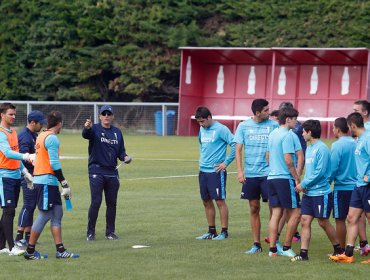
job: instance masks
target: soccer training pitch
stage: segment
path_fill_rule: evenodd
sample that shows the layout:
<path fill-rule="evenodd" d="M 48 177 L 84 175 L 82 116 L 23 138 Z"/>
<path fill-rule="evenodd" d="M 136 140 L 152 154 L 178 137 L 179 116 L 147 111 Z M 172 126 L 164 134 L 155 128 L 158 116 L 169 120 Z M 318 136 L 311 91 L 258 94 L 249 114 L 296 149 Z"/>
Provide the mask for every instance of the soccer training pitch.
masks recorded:
<path fill-rule="evenodd" d="M 71 135 L 62 133 L 60 137 L 62 158 L 61 162 L 64 173 L 72 188 L 73 212 L 64 211 L 63 226 L 63 239 L 66 248 L 81 255 L 79 259 L 60 260 L 55 258 L 55 247 L 47 224 L 39 240 L 38 250 L 49 255 L 48 259 L 36 261 L 27 261 L 22 257 L 12 257 L 0 254 L 1 279 L 193 279 L 366 279 L 370 266 L 359 264 L 359 260 L 365 260 L 356 253 L 356 264 L 339 264 L 330 262 L 327 256 L 333 249 L 325 234 L 314 220 L 311 243 L 309 251 L 310 261 L 301 263 L 291 263 L 287 257 L 268 258 L 268 245 L 263 243 L 263 252 L 256 255 L 244 255 L 245 251 L 250 248 L 253 242 L 250 229 L 248 203 L 239 199 L 241 186 L 237 181 L 235 161 L 228 167 L 227 194 L 227 201 L 229 208 L 229 239 L 225 241 L 199 241 L 194 238 L 208 230 L 203 207 L 199 196 L 197 176 L 198 168 L 199 145 L 196 137 L 125 136 L 127 152 L 135 158 L 130 165 L 122 165 L 119 169 L 121 186 L 119 193 L 116 224 L 116 232 L 120 239 L 116 241 L 105 240 L 105 204 L 104 199 L 99 214 L 95 242 L 86 242 L 87 213 L 90 199 L 87 170 L 87 141 L 78 134 Z M 268 206 L 262 204 L 262 238 L 268 234 Z M 132 245 L 146 245 L 150 248 L 132 249 Z M 15 222 L 15 226 L 18 219 L 17 215 L 22 204 L 22 196 L 18 205 Z M 293 244 L 294 251 L 299 253 L 299 244 Z M 220 230 L 219 216 L 217 212 L 216 223 Z"/>

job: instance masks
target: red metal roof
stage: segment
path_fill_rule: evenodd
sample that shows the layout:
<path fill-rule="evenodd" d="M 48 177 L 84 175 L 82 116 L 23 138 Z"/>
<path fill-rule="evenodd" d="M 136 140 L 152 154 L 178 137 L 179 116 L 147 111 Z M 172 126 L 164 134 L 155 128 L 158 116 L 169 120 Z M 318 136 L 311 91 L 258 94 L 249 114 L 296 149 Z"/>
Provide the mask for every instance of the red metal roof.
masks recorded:
<path fill-rule="evenodd" d="M 365 48 L 236 48 L 190 47 L 182 47 L 181 50 L 189 52 L 189 54 L 207 63 L 226 64 L 252 64 L 256 65 L 263 64 L 271 64 L 272 62 L 273 56 L 275 56 L 275 64 L 280 65 L 294 65 L 298 64 L 305 65 L 367 65 L 369 57 L 369 49 Z"/>

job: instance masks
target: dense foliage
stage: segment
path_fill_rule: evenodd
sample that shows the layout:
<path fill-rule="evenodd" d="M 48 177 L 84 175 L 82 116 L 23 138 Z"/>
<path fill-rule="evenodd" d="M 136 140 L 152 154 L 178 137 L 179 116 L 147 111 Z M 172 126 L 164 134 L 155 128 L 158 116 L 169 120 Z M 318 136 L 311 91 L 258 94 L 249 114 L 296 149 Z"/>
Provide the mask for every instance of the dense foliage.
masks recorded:
<path fill-rule="evenodd" d="M 250 0 L 69 0 L 0 0 L 0 99 L 53 100 L 92 100 L 129 101 L 133 100 L 154 101 L 177 101 L 179 70 L 179 46 L 269 47 L 370 47 L 370 0 L 293 0 L 289 1 L 279 0 L 254 1 Z"/>

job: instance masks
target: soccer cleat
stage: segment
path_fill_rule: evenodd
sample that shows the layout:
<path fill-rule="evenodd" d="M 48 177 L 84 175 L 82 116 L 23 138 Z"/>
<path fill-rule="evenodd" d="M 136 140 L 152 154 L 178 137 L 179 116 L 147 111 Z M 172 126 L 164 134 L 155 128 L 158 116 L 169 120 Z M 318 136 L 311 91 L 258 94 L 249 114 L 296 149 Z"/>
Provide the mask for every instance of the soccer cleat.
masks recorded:
<path fill-rule="evenodd" d="M 283 247 L 279 241 L 278 239 L 276 242 L 276 246 L 278 251 L 283 251 Z"/>
<path fill-rule="evenodd" d="M 95 235 L 93 234 L 89 234 L 87 237 L 87 241 L 95 241 Z"/>
<path fill-rule="evenodd" d="M 10 252 L 8 248 L 4 248 L 0 250 L 0 254 L 9 254 Z"/>
<path fill-rule="evenodd" d="M 200 236 L 196 237 L 196 240 L 205 240 L 212 239 L 217 237 L 217 234 L 213 234 L 213 233 L 208 232 Z"/>
<path fill-rule="evenodd" d="M 108 240 L 118 240 L 119 238 L 116 234 L 112 232 L 113 233 L 109 233 L 108 236 L 107 234 L 105 238 Z"/>
<path fill-rule="evenodd" d="M 279 250 L 277 251 L 278 255 L 283 256 L 284 256 L 292 258 L 296 256 L 296 255 L 292 249 L 289 249 L 285 251 L 283 250 Z"/>
<path fill-rule="evenodd" d="M 330 255 L 329 259 L 335 262 L 344 263 L 354 263 L 354 258 L 352 255 L 351 257 L 347 256 L 344 254 L 339 254 L 341 255 L 331 256 Z"/>
<path fill-rule="evenodd" d="M 221 232 L 220 234 L 212 238 L 212 240 L 217 240 L 215 241 L 220 240 L 224 240 L 228 238 L 228 233 L 226 232 Z"/>
<path fill-rule="evenodd" d="M 249 250 L 244 253 L 249 255 L 252 254 L 260 253 L 262 252 L 262 248 L 255 245 L 253 245 L 250 250 Z"/>
<path fill-rule="evenodd" d="M 359 263 L 364 264 L 370 264 L 370 259 L 369 259 L 365 261 L 362 261 Z"/>
<path fill-rule="evenodd" d="M 32 254 L 30 254 L 26 251 L 25 250 L 24 257 L 25 259 L 30 260 L 36 260 L 45 259 L 49 256 L 46 254 L 42 254 L 37 251 L 36 251 Z"/>
<path fill-rule="evenodd" d="M 264 239 L 265 242 L 269 244 L 270 242 L 269 237 L 267 235 Z"/>
<path fill-rule="evenodd" d="M 360 256 L 367 256 L 370 252 L 370 245 L 368 244 L 367 243 L 364 247 L 360 248 Z"/>
<path fill-rule="evenodd" d="M 277 257 L 278 255 L 278 254 L 276 251 L 275 253 L 270 251 L 269 252 L 269 257 Z"/>
<path fill-rule="evenodd" d="M 25 252 L 26 251 L 21 249 L 17 246 L 15 246 L 12 248 L 13 249 L 9 251 L 9 256 L 20 256 L 24 254 Z"/>
<path fill-rule="evenodd" d="M 18 248 L 26 249 L 27 247 L 27 243 L 25 239 L 22 239 L 14 242 L 16 246 L 20 247 Z"/>
<path fill-rule="evenodd" d="M 303 258 L 303 257 L 299 255 L 296 255 L 289 260 L 292 262 L 307 261 L 309 260 L 307 256 L 307 258 Z"/>
<path fill-rule="evenodd" d="M 62 253 L 57 251 L 56 254 L 56 258 L 60 259 L 73 258 L 79 258 L 80 255 L 75 253 L 73 253 L 67 250 L 66 250 L 63 252 Z"/>

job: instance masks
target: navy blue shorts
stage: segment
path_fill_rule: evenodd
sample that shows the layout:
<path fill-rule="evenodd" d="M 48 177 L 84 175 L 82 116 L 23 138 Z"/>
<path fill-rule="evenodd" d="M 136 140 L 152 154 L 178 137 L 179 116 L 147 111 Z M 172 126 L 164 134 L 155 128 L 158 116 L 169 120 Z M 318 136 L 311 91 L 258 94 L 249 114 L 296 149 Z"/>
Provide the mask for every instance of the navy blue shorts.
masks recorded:
<path fill-rule="evenodd" d="M 348 214 L 349 208 L 352 192 L 352 190 L 335 190 L 337 191 L 333 191 L 333 218 L 342 220 L 346 219 Z"/>
<path fill-rule="evenodd" d="M 355 187 L 352 193 L 351 199 L 350 202 L 350 207 L 363 209 L 366 213 L 370 213 L 370 184 L 368 184 L 368 185 L 360 187 Z"/>
<path fill-rule="evenodd" d="M 200 193 L 202 200 L 222 200 L 226 199 L 226 185 L 227 173 L 226 171 L 214 172 L 204 172 L 200 171 L 199 174 L 199 179 Z"/>
<path fill-rule="evenodd" d="M 302 199 L 301 212 L 302 215 L 307 215 L 311 216 L 315 218 L 322 218 L 326 219 L 330 217 L 330 215 L 333 203 L 333 195 L 334 194 L 330 193 L 326 195 L 316 196 L 309 196 L 303 195 Z"/>
<path fill-rule="evenodd" d="M 18 201 L 20 192 L 21 180 L 22 179 L 2 178 L 0 180 L 0 199 L 1 207 L 9 207 L 16 208 L 17 206 Z"/>
<path fill-rule="evenodd" d="M 54 205 L 62 205 L 61 196 L 58 186 L 39 184 L 34 184 L 34 187 L 37 193 L 37 205 L 38 209 L 43 210 L 47 210 L 51 209 Z"/>
<path fill-rule="evenodd" d="M 300 198 L 299 194 L 295 190 L 295 181 L 291 179 L 271 179 L 267 181 L 268 183 L 268 198 L 270 207 L 277 207 L 289 209 L 300 208 Z"/>
<path fill-rule="evenodd" d="M 259 177 L 245 178 L 245 182 L 242 186 L 241 195 L 241 199 L 256 200 L 260 200 L 261 196 L 264 203 L 268 201 L 268 189 L 267 176 L 263 176 L 265 177 Z"/>
<path fill-rule="evenodd" d="M 33 222 L 34 211 L 36 207 L 36 196 L 37 194 L 35 189 L 30 190 L 27 186 L 27 182 L 23 179 L 22 178 L 21 184 L 23 195 L 23 206 L 19 213 L 18 224 L 19 227 L 25 227 L 32 226 Z"/>

